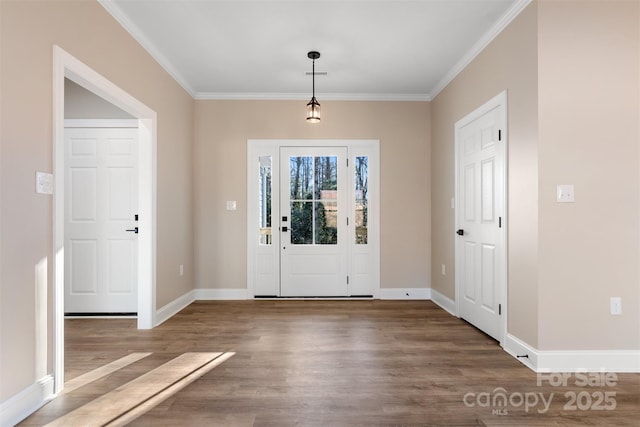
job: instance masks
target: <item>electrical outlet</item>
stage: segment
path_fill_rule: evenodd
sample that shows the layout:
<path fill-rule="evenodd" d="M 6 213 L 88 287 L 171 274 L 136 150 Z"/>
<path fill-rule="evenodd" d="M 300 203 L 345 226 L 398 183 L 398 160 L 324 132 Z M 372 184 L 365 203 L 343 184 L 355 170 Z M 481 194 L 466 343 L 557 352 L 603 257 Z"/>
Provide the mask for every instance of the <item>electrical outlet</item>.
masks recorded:
<path fill-rule="evenodd" d="M 574 185 L 557 185 L 557 202 L 562 203 L 572 203 L 575 201 L 574 190 Z"/>
<path fill-rule="evenodd" d="M 613 315 L 622 315 L 621 297 L 611 297 L 610 300 L 610 314 Z"/>
<path fill-rule="evenodd" d="M 179 266 L 179 275 L 182 276 L 184 275 L 184 266 L 185 265 L 181 264 Z"/>
<path fill-rule="evenodd" d="M 441 273 L 444 277 L 446 274 L 446 269 L 445 264 L 441 264 Z"/>

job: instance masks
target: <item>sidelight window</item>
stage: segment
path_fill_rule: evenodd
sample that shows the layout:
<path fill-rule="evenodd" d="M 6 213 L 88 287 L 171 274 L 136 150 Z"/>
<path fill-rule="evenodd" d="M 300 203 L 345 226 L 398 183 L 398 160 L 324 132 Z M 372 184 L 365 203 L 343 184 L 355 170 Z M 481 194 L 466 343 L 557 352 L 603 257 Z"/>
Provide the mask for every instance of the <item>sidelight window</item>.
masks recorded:
<path fill-rule="evenodd" d="M 355 244 L 368 244 L 368 156 L 355 157 Z"/>
<path fill-rule="evenodd" d="M 263 156 L 259 158 L 259 192 L 260 226 L 259 241 L 260 245 L 270 245 L 272 242 L 272 220 L 271 216 L 272 208 L 272 156 Z"/>

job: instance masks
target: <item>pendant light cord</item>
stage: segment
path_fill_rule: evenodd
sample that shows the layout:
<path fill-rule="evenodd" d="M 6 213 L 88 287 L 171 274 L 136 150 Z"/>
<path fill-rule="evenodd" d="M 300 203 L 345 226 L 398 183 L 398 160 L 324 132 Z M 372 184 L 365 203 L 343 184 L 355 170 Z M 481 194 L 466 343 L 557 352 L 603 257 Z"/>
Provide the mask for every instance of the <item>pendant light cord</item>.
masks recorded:
<path fill-rule="evenodd" d="M 313 59 L 312 62 L 312 98 L 315 99 L 315 59 Z"/>

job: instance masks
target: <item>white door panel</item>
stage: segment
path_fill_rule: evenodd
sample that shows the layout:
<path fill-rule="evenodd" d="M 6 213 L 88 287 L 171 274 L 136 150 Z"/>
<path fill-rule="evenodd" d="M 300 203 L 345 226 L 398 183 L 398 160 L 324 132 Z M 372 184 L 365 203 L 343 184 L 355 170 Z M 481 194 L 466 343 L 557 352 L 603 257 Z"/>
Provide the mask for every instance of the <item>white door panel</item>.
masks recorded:
<path fill-rule="evenodd" d="M 70 212 L 70 219 L 75 222 L 87 221 L 88 222 L 95 222 L 97 209 L 96 204 L 96 184 L 97 186 L 96 168 L 76 167 L 71 169 L 70 168 L 69 181 L 70 192 L 69 197 L 71 203 Z"/>
<path fill-rule="evenodd" d="M 107 260 L 108 274 L 108 294 L 134 294 L 134 280 L 131 280 L 135 273 L 135 241 L 130 239 L 109 239 L 108 244 L 108 256 Z"/>
<path fill-rule="evenodd" d="M 109 180 L 109 204 L 109 222 L 112 223 L 116 221 L 129 221 L 134 210 L 133 205 L 135 202 L 134 197 L 135 189 L 133 185 L 136 178 L 135 173 L 135 169 L 131 167 L 108 168 Z"/>
<path fill-rule="evenodd" d="M 68 247 L 68 256 L 70 260 L 70 270 L 69 281 L 70 293 L 78 295 L 85 294 L 97 294 L 97 240 L 88 240 L 72 239 Z"/>
<path fill-rule="evenodd" d="M 127 231 L 136 228 L 137 198 L 137 129 L 103 128 L 67 128 L 65 132 L 66 155 L 65 164 L 66 183 L 65 230 L 65 313 L 135 313 L 137 309 L 137 234 Z"/>
<path fill-rule="evenodd" d="M 460 121 L 456 125 L 458 183 L 456 196 L 457 202 L 456 279 L 456 287 L 459 293 L 458 306 L 460 316 L 496 339 L 502 340 L 503 326 L 500 317 L 505 294 L 504 259 L 504 232 L 502 220 L 504 216 L 504 168 L 505 156 L 503 132 L 505 125 L 506 98 L 503 103 L 496 102 L 497 98 Z"/>
<path fill-rule="evenodd" d="M 281 204 L 280 208 L 281 220 L 281 296 L 348 296 L 347 271 L 347 188 L 346 171 L 347 151 L 346 147 L 282 147 L 280 151 L 281 165 Z"/>

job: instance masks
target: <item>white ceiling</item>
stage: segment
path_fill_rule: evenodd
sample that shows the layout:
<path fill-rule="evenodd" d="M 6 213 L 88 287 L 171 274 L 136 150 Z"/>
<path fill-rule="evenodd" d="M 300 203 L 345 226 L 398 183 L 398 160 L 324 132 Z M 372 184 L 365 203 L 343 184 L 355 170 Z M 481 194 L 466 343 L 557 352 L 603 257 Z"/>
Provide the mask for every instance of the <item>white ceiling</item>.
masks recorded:
<path fill-rule="evenodd" d="M 316 76 L 316 95 L 320 101 L 330 99 L 387 100 L 430 100 L 526 6 L 530 0 L 297 0 L 283 1 L 261 0 L 98 0 L 189 93 L 197 99 L 305 99 L 311 96 L 311 62 L 307 57 L 307 51 L 316 50 L 322 54 L 316 62 L 316 72 L 327 72 Z"/>

